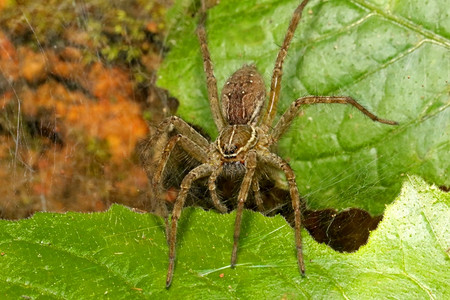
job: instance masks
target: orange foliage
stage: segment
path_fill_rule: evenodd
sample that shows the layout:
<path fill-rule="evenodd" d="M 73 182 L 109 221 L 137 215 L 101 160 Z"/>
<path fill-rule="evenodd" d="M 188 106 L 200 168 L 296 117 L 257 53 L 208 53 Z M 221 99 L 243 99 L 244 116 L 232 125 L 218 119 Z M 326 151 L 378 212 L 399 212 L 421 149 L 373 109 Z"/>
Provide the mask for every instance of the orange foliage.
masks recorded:
<path fill-rule="evenodd" d="M 117 67 L 106 67 L 99 61 L 87 67 L 81 63 L 81 53 L 75 48 L 69 47 L 57 54 L 51 50 L 44 52 L 35 52 L 22 46 L 18 51 L 1 31 L 0 34 L 0 66 L 3 74 L 7 74 L 11 81 L 17 80 L 20 75 L 30 83 L 40 82 L 47 78 L 49 73 L 77 84 L 88 91 L 88 94 L 80 90 L 70 91 L 64 84 L 48 79 L 35 90 L 25 86 L 21 91 L 19 97 L 21 99 L 23 112 L 28 115 L 35 116 L 41 107 L 55 112 L 57 120 L 61 121 L 68 130 L 77 130 L 86 132 L 89 136 L 106 140 L 109 146 L 113 161 L 117 162 L 130 156 L 134 149 L 136 142 L 148 133 L 147 125 L 143 119 L 139 105 L 134 100 L 134 84 L 129 73 Z M 3 108 L 11 99 L 11 91 L 7 91 L 0 99 L 0 104 Z"/>
<path fill-rule="evenodd" d="M 39 82 L 43 80 L 47 77 L 47 62 L 46 58 L 43 53 L 37 53 L 28 48 L 20 47 L 18 50 L 18 56 L 21 58 L 19 63 L 20 71 L 21 76 L 26 79 L 30 83 L 34 83 Z"/>
<path fill-rule="evenodd" d="M 1 30 L 0 32 L 0 69 L 5 78 L 10 81 L 14 81 L 18 79 L 19 75 L 18 59 L 17 52 L 14 46 L 11 42 Z"/>
<path fill-rule="evenodd" d="M 21 130 L 25 129 L 24 121 L 28 118 L 39 121 L 43 117 L 49 119 L 54 132 L 62 136 L 63 144 L 47 143 L 44 138 L 41 146 L 36 149 L 19 141 L 16 158 L 16 144 L 10 135 L 0 135 L 0 181 L 4 183 L 0 190 L 5 197 L 0 200 L 0 206 L 9 211 L 15 211 L 14 207 L 26 207 L 17 217 L 32 211 L 43 209 L 55 211 L 78 210 L 88 211 L 106 209 L 110 200 L 137 206 L 136 199 L 140 199 L 147 182 L 146 174 L 139 165 L 133 163 L 131 158 L 138 140 L 147 135 L 148 127 L 142 116 L 141 108 L 135 100 L 134 83 L 130 75 L 126 70 L 116 67 L 108 67 L 99 62 L 88 65 L 84 64 L 80 51 L 72 47 L 64 48 L 57 53 L 53 50 L 35 51 L 22 46 L 17 50 L 7 37 L 0 30 L 0 73 L 12 83 L 0 96 L 0 109 L 5 109 L 10 102 L 13 108 L 18 108 L 15 102 L 20 101 Z M 106 141 L 109 160 L 99 162 L 87 154 L 86 145 L 73 138 L 81 135 L 89 140 Z M 89 177 L 90 168 L 95 168 L 100 176 Z M 34 136 L 37 140 L 42 137 Z"/>
<path fill-rule="evenodd" d="M 133 83 L 130 78 L 130 75 L 116 67 L 110 68 L 103 65 L 97 62 L 93 64 L 88 74 L 88 80 L 91 84 L 90 89 L 91 93 L 100 100 L 110 100 L 114 101 L 122 98 L 127 99 L 133 99 Z"/>
<path fill-rule="evenodd" d="M 70 130 L 85 131 L 87 135 L 107 141 L 112 155 L 112 160 L 117 163 L 130 156 L 134 149 L 136 142 L 148 133 L 148 127 L 143 119 L 139 105 L 133 101 L 133 84 L 126 73 L 117 68 L 106 68 L 97 63 L 92 66 L 88 76 L 89 87 L 97 100 L 91 98 L 83 92 L 69 90 L 61 83 L 51 80 L 39 86 L 37 90 L 25 89 L 22 94 L 23 103 L 22 105 L 24 113 L 35 116 L 40 106 L 53 110 L 56 114 L 56 118 L 61 121 Z M 67 73 L 61 68 L 70 68 L 69 74 L 73 74 L 81 71 L 74 72 L 74 64 L 52 60 L 52 70 L 56 71 L 61 75 Z"/>

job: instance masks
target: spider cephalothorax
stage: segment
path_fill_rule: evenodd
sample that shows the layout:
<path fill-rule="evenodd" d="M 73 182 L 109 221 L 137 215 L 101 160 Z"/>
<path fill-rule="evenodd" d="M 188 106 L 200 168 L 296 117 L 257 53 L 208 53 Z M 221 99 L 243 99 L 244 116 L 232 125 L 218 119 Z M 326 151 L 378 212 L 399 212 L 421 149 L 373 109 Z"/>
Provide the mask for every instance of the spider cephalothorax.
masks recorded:
<path fill-rule="evenodd" d="M 189 190 L 193 182 L 201 178 L 208 178 L 208 188 L 215 208 L 222 212 L 227 212 L 227 207 L 223 205 L 216 192 L 216 181 L 220 176 L 234 174 L 242 178 L 238 195 L 233 247 L 231 258 L 231 266 L 235 266 L 243 208 L 251 189 L 258 208 L 262 210 L 263 206 L 259 182 L 259 171 L 266 168 L 279 169 L 285 174 L 294 211 L 295 237 L 299 270 L 303 274 L 305 270 L 302 253 L 300 200 L 293 170 L 286 161 L 271 151 L 297 115 L 302 104 L 335 103 L 352 105 L 374 121 L 391 125 L 397 124 L 396 122 L 378 118 L 350 97 L 336 96 L 307 96 L 296 99 L 275 125 L 273 124 L 280 92 L 283 64 L 291 41 L 308 0 L 304 0 L 297 8 L 293 15 L 282 45 L 277 56 L 272 76 L 267 106 L 265 105 L 266 95 L 264 81 L 254 65 L 246 65 L 234 73 L 225 83 L 221 93 L 221 103 L 219 103 L 217 85 L 207 44 L 205 26 L 206 17 L 205 6 L 203 2 L 197 29 L 197 33 L 200 43 L 207 82 L 208 94 L 212 115 L 219 133 L 217 140 L 211 144 L 199 133 L 180 118 L 173 116 L 162 122 L 154 135 L 147 144 L 147 149 L 156 147 L 156 152 L 160 151 L 160 158 L 155 172 L 148 171 L 148 175 L 152 181 L 155 190 L 159 190 L 162 175 L 172 150 L 178 144 L 191 156 L 201 164 L 191 170 L 182 180 L 179 193 L 174 204 L 171 222 L 167 229 L 169 246 L 169 263 L 166 286 L 170 286 L 173 275 L 175 255 L 177 224 Z M 170 138 L 159 148 L 162 137 L 166 135 L 171 128 L 175 128 L 178 134 Z M 149 166 L 149 162 L 144 157 L 144 166 Z"/>
<path fill-rule="evenodd" d="M 217 148 L 221 155 L 224 162 L 239 161 L 243 161 L 245 157 L 246 152 L 253 148 L 257 144 L 258 140 L 257 130 L 253 126 L 249 125 L 229 125 L 224 128 L 217 139 Z"/>

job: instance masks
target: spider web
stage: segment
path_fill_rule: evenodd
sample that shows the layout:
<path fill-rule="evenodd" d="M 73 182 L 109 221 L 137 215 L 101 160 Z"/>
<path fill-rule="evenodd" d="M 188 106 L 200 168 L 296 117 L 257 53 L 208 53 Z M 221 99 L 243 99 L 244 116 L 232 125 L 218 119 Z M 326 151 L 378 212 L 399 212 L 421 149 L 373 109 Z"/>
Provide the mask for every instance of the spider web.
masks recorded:
<path fill-rule="evenodd" d="M 313 219 L 311 227 L 329 234 L 330 219 L 334 220 L 336 211 L 327 213 L 329 206 L 340 210 L 356 207 L 362 208 L 371 214 L 380 216 L 386 205 L 394 200 L 401 187 L 404 176 L 409 173 L 419 174 L 442 185 L 448 185 L 447 159 L 441 160 L 449 145 L 448 132 L 448 82 L 440 80 L 448 77 L 448 72 L 440 67 L 442 78 L 430 77 L 431 57 L 436 56 L 438 60 L 448 61 L 447 44 L 441 37 L 442 32 L 425 18 L 411 22 L 409 10 L 421 10 L 417 6 L 391 8 L 396 12 L 376 10 L 368 3 L 333 3 L 312 2 L 294 41 L 285 64 L 280 112 L 286 110 L 293 100 L 306 94 L 331 95 L 350 95 L 379 116 L 398 120 L 402 125 L 397 129 L 372 123 L 356 110 L 336 105 L 309 107 L 304 110 L 303 119 L 299 118 L 280 144 L 279 152 L 296 171 L 299 189 L 310 207 L 316 210 L 325 208 L 324 215 Z M 230 74 L 244 64 L 254 63 L 269 82 L 274 60 L 292 12 L 299 3 L 293 2 L 274 5 L 271 11 L 268 6 L 236 5 L 227 2 L 210 11 L 208 23 L 209 45 L 219 88 Z M 170 63 L 163 66 L 158 83 L 167 88 L 180 100 L 179 115 L 205 129 L 212 137 L 216 134 L 208 107 L 199 51 L 192 34 L 195 22 L 185 21 L 187 30 L 176 29 L 170 41 L 177 40 L 167 58 Z M 353 228 L 363 227 L 359 210 L 350 210 L 347 214 L 347 224 L 352 217 L 356 224 Z M 427 139 L 422 135 L 435 126 L 443 130 Z M 428 39 L 419 24 L 424 24 L 435 33 Z M 175 82 L 170 74 L 177 74 L 177 78 L 188 78 Z M 230 12 L 236 13 L 230 24 Z M 194 53 L 188 59 L 184 53 Z M 367 217 L 369 225 L 374 219 Z M 393 40 L 402 42 L 393 44 Z"/>

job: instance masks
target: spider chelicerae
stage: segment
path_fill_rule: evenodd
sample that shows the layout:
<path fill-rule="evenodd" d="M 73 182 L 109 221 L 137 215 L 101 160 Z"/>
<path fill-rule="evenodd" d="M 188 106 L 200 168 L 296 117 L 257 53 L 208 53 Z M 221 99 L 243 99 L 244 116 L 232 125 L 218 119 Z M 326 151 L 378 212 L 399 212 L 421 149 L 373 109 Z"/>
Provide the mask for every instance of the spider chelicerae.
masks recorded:
<path fill-rule="evenodd" d="M 166 220 L 169 249 L 169 263 L 166 284 L 167 288 L 171 285 L 174 269 L 177 227 L 178 221 L 187 196 L 193 182 L 202 178 L 208 178 L 208 187 L 214 207 L 221 212 L 226 212 L 227 208 L 219 199 L 216 189 L 216 181 L 223 174 L 235 174 L 242 179 L 238 195 L 234 233 L 234 240 L 231 257 L 231 266 L 235 267 L 243 210 L 251 188 L 256 206 L 263 211 L 263 202 L 259 185 L 260 180 L 268 166 L 282 171 L 286 178 L 294 212 L 294 223 L 297 258 L 300 273 L 304 274 L 305 268 L 302 252 L 300 199 L 294 172 L 287 162 L 271 151 L 297 115 L 302 105 L 324 103 L 350 104 L 374 121 L 395 126 L 397 122 L 378 118 L 350 97 L 338 96 L 307 96 L 296 99 L 289 108 L 279 119 L 277 123 L 273 125 L 280 93 L 283 64 L 291 41 L 308 0 L 304 0 L 294 11 L 282 45 L 278 53 L 272 75 L 268 101 L 266 106 L 266 91 L 262 76 L 253 65 L 245 65 L 229 77 L 221 92 L 221 100 L 219 101 L 217 84 L 207 43 L 205 26 L 206 18 L 206 8 L 203 0 L 196 32 L 200 43 L 211 112 L 219 134 L 217 139 L 211 143 L 183 120 L 175 116 L 165 119 L 158 127 L 155 134 L 147 143 L 146 148 L 153 147 L 155 152 L 160 152 L 159 161 L 154 172 L 149 172 L 154 190 L 161 190 L 162 175 L 171 154 L 177 144 L 201 164 L 189 172 L 183 179 L 173 209 L 171 223 Z M 167 139 L 162 139 L 164 143 L 157 142 L 172 129 L 176 129 L 177 134 Z M 149 163 L 144 154 L 144 166 Z"/>

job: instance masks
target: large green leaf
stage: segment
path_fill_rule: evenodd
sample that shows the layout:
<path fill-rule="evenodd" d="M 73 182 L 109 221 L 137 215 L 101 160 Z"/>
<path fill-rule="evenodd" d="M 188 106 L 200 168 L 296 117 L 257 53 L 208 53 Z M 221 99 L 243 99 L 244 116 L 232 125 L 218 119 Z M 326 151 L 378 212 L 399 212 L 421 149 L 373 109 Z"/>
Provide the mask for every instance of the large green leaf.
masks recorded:
<path fill-rule="evenodd" d="M 280 144 L 279 151 L 295 170 L 300 191 L 312 208 L 334 207 L 340 209 L 348 207 L 361 207 L 375 214 L 382 213 L 386 204 L 392 201 L 399 192 L 404 173 L 417 174 L 438 185 L 450 186 L 450 116 L 449 103 L 450 25 L 446 0 L 415 1 L 316 1 L 312 0 L 308 5 L 295 36 L 285 63 L 282 93 L 278 114 L 282 113 L 294 99 L 306 95 L 350 95 L 380 117 L 398 121 L 401 126 L 389 126 L 373 122 L 352 107 L 322 104 L 305 108 L 304 115 L 297 120 Z M 268 0 L 238 1 L 226 0 L 210 10 L 207 25 L 209 45 L 220 90 L 227 77 L 244 64 L 254 63 L 263 75 L 268 86 L 276 54 L 281 44 L 291 16 L 299 0 L 282 1 Z M 173 21 L 168 42 L 171 49 L 159 73 L 158 84 L 166 88 L 180 100 L 179 115 L 187 121 L 201 126 L 215 138 L 217 134 L 207 100 L 205 78 L 199 46 L 195 33 L 196 19 L 191 17 L 198 8 L 186 1 L 180 0 L 170 15 Z"/>
<path fill-rule="evenodd" d="M 177 249 L 178 253 L 173 284 L 169 290 L 164 289 L 167 263 L 167 247 L 163 220 L 155 215 L 135 213 L 125 207 L 114 205 L 108 212 L 87 214 L 75 213 L 58 214 L 52 213 L 38 213 L 29 219 L 17 221 L 0 220 L 0 293 L 2 299 L 34 298 L 79 299 L 106 297 L 114 299 L 209 298 L 232 298 L 275 299 L 279 298 L 368 299 L 388 298 L 403 299 L 448 299 L 450 295 L 450 263 L 448 249 L 450 242 L 450 196 L 416 178 L 411 178 L 405 185 L 399 197 L 386 211 L 385 217 L 364 247 L 352 254 L 339 253 L 314 241 L 303 230 L 306 277 L 301 277 L 297 269 L 293 230 L 282 217 L 265 217 L 259 213 L 245 211 L 237 266 L 234 270 L 229 267 L 235 213 L 222 215 L 193 208 L 185 209 L 181 218 Z"/>

